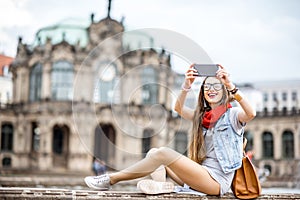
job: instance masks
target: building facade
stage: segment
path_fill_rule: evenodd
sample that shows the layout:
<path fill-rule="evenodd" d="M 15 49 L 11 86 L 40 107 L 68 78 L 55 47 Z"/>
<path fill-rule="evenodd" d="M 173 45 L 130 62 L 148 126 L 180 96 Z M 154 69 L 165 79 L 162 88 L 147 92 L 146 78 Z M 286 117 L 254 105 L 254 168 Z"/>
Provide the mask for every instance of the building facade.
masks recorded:
<path fill-rule="evenodd" d="M 262 94 L 260 100 L 258 101 L 259 109 L 257 116 L 247 127 L 246 136 L 249 138 L 250 144 L 248 148 L 254 150 L 254 157 L 257 163 L 260 168 L 266 168 L 271 171 L 271 175 L 289 180 L 300 181 L 300 148 L 299 144 L 300 140 L 300 106 L 299 102 L 300 86 L 300 80 L 290 80 L 288 81 L 277 81 L 256 83 L 252 85 Z"/>
<path fill-rule="evenodd" d="M 10 69 L 13 75 L 13 96 L 12 103 L 1 109 L 0 116 L 1 144 L 0 163 L 1 169 L 7 169 L 51 171 L 91 171 L 92 159 L 96 157 L 106 162 L 108 167 L 115 169 L 122 168 L 141 159 L 150 148 L 168 145 L 174 147 L 176 143 L 178 151 L 186 151 L 187 133 L 180 130 L 180 126 L 175 121 L 171 122 L 171 95 L 169 91 L 177 75 L 172 71 L 170 63 L 170 55 L 163 50 L 159 51 L 150 48 L 142 50 L 132 50 L 123 37 L 124 27 L 122 23 L 108 17 L 97 22 L 91 16 L 91 21 L 88 27 L 84 27 L 65 23 L 41 29 L 37 34 L 35 46 L 24 45 L 20 37 L 16 58 Z M 151 38 L 146 35 L 140 35 L 136 42 L 151 42 Z M 74 35 L 79 37 L 74 41 Z"/>
<path fill-rule="evenodd" d="M 0 108 L 2 105 L 2 107 L 6 105 L 4 104 L 11 103 L 12 99 L 12 79 L 11 74 L 9 71 L 9 67 L 12 62 L 13 62 L 13 59 L 14 58 L 3 55 L 0 54 Z"/>

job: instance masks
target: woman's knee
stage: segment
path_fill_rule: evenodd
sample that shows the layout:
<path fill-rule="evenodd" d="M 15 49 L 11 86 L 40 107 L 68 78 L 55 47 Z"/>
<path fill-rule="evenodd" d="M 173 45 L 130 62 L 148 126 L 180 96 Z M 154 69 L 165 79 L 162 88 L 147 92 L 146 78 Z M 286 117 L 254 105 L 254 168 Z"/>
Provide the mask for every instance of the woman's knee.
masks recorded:
<path fill-rule="evenodd" d="M 166 165 L 166 166 L 170 164 L 176 160 L 182 155 L 170 148 L 166 147 L 160 147 L 158 148 L 153 148 L 149 150 L 146 156 L 146 157 L 150 157 L 158 161 L 162 164 Z"/>
<path fill-rule="evenodd" d="M 167 147 L 160 147 L 158 148 L 154 151 L 153 152 L 151 155 L 153 155 L 156 160 L 166 161 L 169 160 L 170 157 L 174 157 L 172 156 L 172 152 L 176 152 L 175 151 Z"/>
<path fill-rule="evenodd" d="M 146 157 L 147 157 L 155 153 L 158 149 L 159 148 L 152 148 L 147 152 Z"/>

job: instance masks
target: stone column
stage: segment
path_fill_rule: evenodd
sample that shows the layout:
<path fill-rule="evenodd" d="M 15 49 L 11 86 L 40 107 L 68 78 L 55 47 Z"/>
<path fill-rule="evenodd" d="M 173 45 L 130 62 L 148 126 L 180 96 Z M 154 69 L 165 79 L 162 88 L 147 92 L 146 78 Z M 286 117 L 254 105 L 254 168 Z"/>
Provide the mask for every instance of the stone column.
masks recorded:
<path fill-rule="evenodd" d="M 295 129 L 294 132 L 294 158 L 296 159 L 300 159 L 300 148 L 299 144 L 300 146 L 300 140 L 299 142 L 300 138 L 300 132 L 299 127 Z"/>
<path fill-rule="evenodd" d="M 43 119 L 39 121 L 40 125 L 40 132 L 41 130 L 40 137 L 40 142 L 39 159 L 39 163 L 38 165 L 40 170 L 47 170 L 51 169 L 53 164 L 52 161 L 52 148 L 51 150 L 52 144 L 52 131 L 47 122 L 50 120 L 48 119 L 49 120 Z"/>
<path fill-rule="evenodd" d="M 255 153 L 255 159 L 261 159 L 262 157 L 262 133 L 260 128 L 256 128 L 254 129 L 253 130 L 253 149 Z"/>
<path fill-rule="evenodd" d="M 282 130 L 275 127 L 272 131 L 273 135 L 273 139 L 274 143 L 273 142 L 274 154 L 274 159 L 277 160 L 281 158 L 282 147 L 281 140 L 282 142 L 281 136 Z M 274 124 L 273 125 L 274 127 Z"/>
<path fill-rule="evenodd" d="M 51 98 L 51 63 L 47 62 L 44 65 L 43 69 L 42 86 L 42 99 Z"/>
<path fill-rule="evenodd" d="M 26 83 L 25 82 L 25 74 L 26 76 L 24 69 L 25 69 L 24 67 L 20 67 L 17 71 L 17 79 L 15 83 L 16 84 L 16 88 L 15 92 L 16 91 L 14 95 L 15 95 L 15 101 L 18 103 L 24 101 L 28 100 L 23 98 L 25 97 L 24 94 L 26 92 L 28 92 L 28 88 L 25 88 Z"/>

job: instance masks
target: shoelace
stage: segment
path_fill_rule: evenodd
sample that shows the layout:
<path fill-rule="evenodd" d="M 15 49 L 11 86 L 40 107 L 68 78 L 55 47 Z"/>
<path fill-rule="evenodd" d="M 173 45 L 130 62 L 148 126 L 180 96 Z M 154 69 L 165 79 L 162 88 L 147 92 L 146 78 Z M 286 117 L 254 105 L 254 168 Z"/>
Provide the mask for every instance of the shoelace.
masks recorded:
<path fill-rule="evenodd" d="M 98 176 L 100 177 L 95 177 L 97 184 L 102 183 L 108 182 L 109 181 L 109 177 L 107 176 Z"/>

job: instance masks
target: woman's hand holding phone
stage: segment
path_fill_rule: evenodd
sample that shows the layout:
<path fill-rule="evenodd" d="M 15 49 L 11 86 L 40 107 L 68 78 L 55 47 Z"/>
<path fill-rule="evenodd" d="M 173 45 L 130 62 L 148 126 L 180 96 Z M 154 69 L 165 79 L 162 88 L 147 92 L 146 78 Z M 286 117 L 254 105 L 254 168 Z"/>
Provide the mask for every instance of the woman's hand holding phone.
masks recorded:
<path fill-rule="evenodd" d="M 234 86 L 229 77 L 230 76 L 226 69 L 221 65 L 219 65 L 220 68 L 217 72 L 216 76 L 225 86 L 228 90 L 232 90 L 234 87 Z"/>
<path fill-rule="evenodd" d="M 198 74 L 196 69 L 194 69 L 194 65 L 196 64 L 192 64 L 189 68 L 185 74 L 185 81 L 182 87 L 186 89 L 190 89 L 192 84 L 194 81 L 197 76 L 198 78 Z"/>

